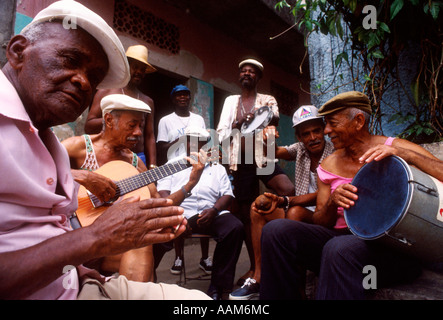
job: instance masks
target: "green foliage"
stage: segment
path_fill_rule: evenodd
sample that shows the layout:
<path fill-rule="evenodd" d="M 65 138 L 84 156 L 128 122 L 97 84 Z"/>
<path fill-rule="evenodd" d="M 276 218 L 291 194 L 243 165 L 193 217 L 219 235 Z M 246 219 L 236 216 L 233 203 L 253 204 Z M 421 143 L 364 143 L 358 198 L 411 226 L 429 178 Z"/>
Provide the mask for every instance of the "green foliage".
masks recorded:
<path fill-rule="evenodd" d="M 364 1 L 350 0 L 283 0 L 277 2 L 275 6 L 276 10 L 289 10 L 295 17 L 297 27 L 308 37 L 313 32 L 318 32 L 340 38 L 344 43 L 351 44 L 352 50 L 343 51 L 336 56 L 334 63 L 336 68 L 345 62 L 349 68 L 353 69 L 355 60 L 361 61 L 364 69 L 363 86 L 366 92 L 373 100 L 374 108 L 379 113 L 374 115 L 374 119 L 380 121 L 382 113 L 380 102 L 387 87 L 398 80 L 396 73 L 399 53 L 412 42 L 420 44 L 422 51 L 422 55 L 419 68 L 414 81 L 410 86 L 415 109 L 414 122 L 403 134 L 412 139 L 417 136 L 437 136 L 437 139 L 443 139 L 443 64 L 443 9 L 443 1 L 421 0 L 394 0 L 390 1 L 380 0 L 368 0 Z M 411 121 L 410 116 L 401 116 L 400 110 L 395 121 Z M 369 27 L 364 24 L 364 20 L 373 22 L 375 26 Z M 374 8 L 376 12 L 365 11 L 368 7 Z M 375 14 L 376 22 L 369 19 Z M 435 133 L 430 135 L 430 129 Z"/>

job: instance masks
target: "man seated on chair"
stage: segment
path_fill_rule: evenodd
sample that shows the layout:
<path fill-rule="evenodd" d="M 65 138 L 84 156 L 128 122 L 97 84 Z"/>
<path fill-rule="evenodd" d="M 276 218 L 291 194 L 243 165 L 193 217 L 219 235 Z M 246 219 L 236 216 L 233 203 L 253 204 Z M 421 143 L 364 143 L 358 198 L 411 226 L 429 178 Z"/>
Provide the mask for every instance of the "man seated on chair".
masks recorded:
<path fill-rule="evenodd" d="M 103 129 L 99 134 L 70 137 L 62 142 L 68 152 L 72 169 L 80 169 L 94 171 L 111 161 L 120 160 L 131 164 L 140 172 L 147 171 L 146 165 L 141 160 L 131 149 L 137 144 L 142 134 L 145 120 L 145 114 L 150 112 L 150 107 L 140 100 L 121 94 L 113 94 L 105 97 L 100 101 L 103 114 Z M 154 260 L 151 245 L 138 249 L 125 252 L 122 256 L 104 257 L 99 267 L 100 271 L 123 274 L 130 280 L 146 282 L 153 281 Z M 187 174 L 186 186 L 187 190 L 191 190 L 198 180 L 204 165 L 200 169 L 192 171 L 191 176 Z M 154 183 L 147 185 L 146 198 L 160 198 Z M 171 196 L 175 206 L 184 198 L 180 191 Z M 115 194 L 115 190 L 113 195 L 109 194 L 111 199 Z"/>
<path fill-rule="evenodd" d="M 165 197 L 172 192 L 182 192 L 187 196 L 180 206 L 184 209 L 184 215 L 188 222 L 190 232 L 212 235 L 217 243 L 215 250 L 210 284 L 207 295 L 216 300 L 221 299 L 223 291 L 232 290 L 236 266 L 241 250 L 244 234 L 243 223 L 228 211 L 233 195 L 230 182 L 225 168 L 219 164 L 206 164 L 201 177 L 191 193 L 183 187 L 189 173 L 187 169 L 160 180 L 157 187 L 161 195 Z M 208 142 L 210 136 L 207 131 L 199 127 L 187 127 L 185 133 L 187 140 L 187 152 L 199 149 Z"/>
<path fill-rule="evenodd" d="M 258 298 L 259 294 L 261 270 L 261 250 L 260 241 L 263 227 L 271 220 L 283 218 L 311 223 L 317 196 L 317 177 L 316 170 L 320 162 L 333 152 L 333 145 L 330 141 L 326 141 L 324 135 L 324 118 L 318 115 L 318 109 L 311 105 L 304 105 L 295 111 L 292 119 L 295 132 L 298 142 L 288 146 L 275 146 L 275 155 L 277 159 L 295 160 L 295 196 L 287 197 L 280 197 L 270 192 L 258 197 L 256 201 L 252 203 L 250 212 L 251 220 L 251 232 L 255 261 L 255 269 L 252 277 L 247 279 L 242 287 L 230 294 L 229 300 L 246 300 Z M 262 198 L 267 200 L 269 207 L 262 207 Z M 276 203 L 282 203 L 281 207 L 277 207 Z"/>

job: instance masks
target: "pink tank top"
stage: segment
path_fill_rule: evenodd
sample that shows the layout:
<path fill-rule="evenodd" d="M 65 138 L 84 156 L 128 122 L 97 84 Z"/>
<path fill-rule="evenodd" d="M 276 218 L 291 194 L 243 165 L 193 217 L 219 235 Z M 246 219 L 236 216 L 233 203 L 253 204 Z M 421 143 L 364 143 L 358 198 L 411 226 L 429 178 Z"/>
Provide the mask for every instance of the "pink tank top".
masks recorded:
<path fill-rule="evenodd" d="M 340 185 L 352 182 L 352 178 L 345 178 L 332 173 L 325 170 L 319 165 L 317 169 L 318 178 L 323 182 L 331 186 L 331 195 L 336 188 Z M 338 217 L 334 229 L 341 229 L 348 228 L 344 218 L 344 210 L 341 206 L 337 210 Z M 396 139 L 392 137 L 388 137 L 384 144 L 385 145 L 391 146 L 394 139 Z"/>

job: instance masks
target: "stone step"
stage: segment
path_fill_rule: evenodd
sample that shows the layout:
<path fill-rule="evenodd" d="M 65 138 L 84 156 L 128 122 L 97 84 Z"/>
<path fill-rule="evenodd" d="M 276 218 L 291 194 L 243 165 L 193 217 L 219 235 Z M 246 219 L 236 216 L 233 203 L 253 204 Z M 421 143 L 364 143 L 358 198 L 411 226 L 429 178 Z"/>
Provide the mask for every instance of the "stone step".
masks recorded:
<path fill-rule="evenodd" d="M 423 269 L 422 274 L 412 282 L 374 290 L 373 294 L 368 295 L 370 300 L 443 300 L 443 271 L 439 268 L 435 269 Z M 308 271 L 306 281 L 306 293 L 307 299 L 313 300 L 315 296 L 315 290 L 317 282 L 317 278 L 314 273 Z"/>

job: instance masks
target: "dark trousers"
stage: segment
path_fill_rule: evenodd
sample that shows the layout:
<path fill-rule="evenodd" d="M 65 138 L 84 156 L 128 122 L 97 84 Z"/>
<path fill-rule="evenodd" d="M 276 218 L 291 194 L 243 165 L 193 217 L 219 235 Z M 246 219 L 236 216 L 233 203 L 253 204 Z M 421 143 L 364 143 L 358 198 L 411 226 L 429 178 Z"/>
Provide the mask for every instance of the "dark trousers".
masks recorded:
<path fill-rule="evenodd" d="M 315 225 L 283 219 L 268 222 L 263 229 L 261 242 L 262 248 L 262 267 L 260 289 L 260 299 L 301 299 L 299 288 L 306 269 L 314 271 L 318 276 L 316 299 L 365 299 L 367 294 L 371 293 L 370 289 L 364 287 L 363 282 L 368 273 L 363 272 L 365 266 L 374 266 L 376 271 L 376 288 L 387 285 L 414 279 L 420 274 L 420 266 L 416 261 L 388 248 L 381 246 L 376 242 L 362 240 L 351 234 L 347 234 Z"/>
<path fill-rule="evenodd" d="M 236 266 L 241 250 L 242 244 L 244 237 L 244 230 L 243 225 L 240 220 L 230 213 L 224 213 L 224 214 L 217 216 L 209 227 L 205 228 L 202 228 L 197 225 L 198 214 L 188 219 L 188 223 L 191 228 L 193 233 L 199 233 L 211 235 L 217 243 L 215 249 L 213 259 L 213 265 L 211 279 L 211 285 L 220 289 L 231 290 L 233 286 Z"/>

